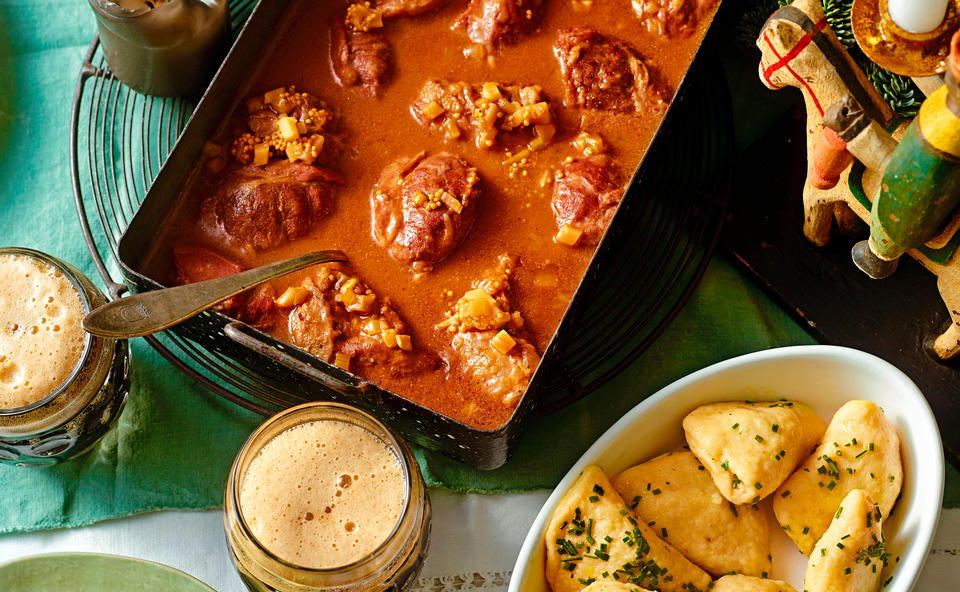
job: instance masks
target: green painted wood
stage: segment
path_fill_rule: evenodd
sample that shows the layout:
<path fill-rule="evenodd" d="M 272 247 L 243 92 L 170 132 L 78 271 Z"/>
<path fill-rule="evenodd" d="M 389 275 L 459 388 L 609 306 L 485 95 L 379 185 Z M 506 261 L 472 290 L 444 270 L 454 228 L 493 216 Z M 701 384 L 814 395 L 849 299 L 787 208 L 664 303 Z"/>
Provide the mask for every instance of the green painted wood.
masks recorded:
<path fill-rule="evenodd" d="M 113 555 L 89 553 L 56 553 L 26 557 L 0 565 L 0 590 L 7 592 L 103 592 L 107 591 L 140 592 L 215 592 L 212 588 L 184 573 L 167 566 L 144 560 Z"/>
<path fill-rule="evenodd" d="M 923 246 L 916 248 L 923 256 L 935 263 L 946 265 L 960 247 L 960 232 L 955 232 L 944 246 L 938 249 Z M 865 171 L 865 165 L 855 160 L 848 178 L 848 188 L 856 199 L 870 212 L 873 203 L 867 196 L 863 187 L 863 182 L 862 178 Z"/>
<path fill-rule="evenodd" d="M 890 160 L 882 180 L 876 212 L 871 221 L 871 235 L 879 239 L 881 226 L 893 243 L 882 244 L 876 241 L 881 255 L 899 256 L 904 250 L 919 247 L 940 233 L 942 229 L 960 203 L 960 160 L 937 150 L 925 140 L 918 118 L 911 123 Z"/>

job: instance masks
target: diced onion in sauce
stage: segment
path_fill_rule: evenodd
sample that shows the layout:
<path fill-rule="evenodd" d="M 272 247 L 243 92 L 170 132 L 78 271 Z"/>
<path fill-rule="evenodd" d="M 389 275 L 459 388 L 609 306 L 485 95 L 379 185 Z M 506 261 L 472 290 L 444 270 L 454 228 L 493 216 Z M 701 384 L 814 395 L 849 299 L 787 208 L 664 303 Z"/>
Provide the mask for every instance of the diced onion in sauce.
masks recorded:
<path fill-rule="evenodd" d="M 305 288 L 301 286 L 293 286 L 286 289 L 279 297 L 275 299 L 275 304 L 279 307 L 284 308 L 288 308 L 300 305 L 308 299 L 309 295 L 309 291 Z"/>
<path fill-rule="evenodd" d="M 394 329 L 386 329 L 381 335 L 382 341 L 383 339 L 385 345 L 390 348 L 394 348 L 398 347 L 397 335 L 397 331 Z"/>
<path fill-rule="evenodd" d="M 345 370 L 349 371 L 349 369 L 351 358 L 349 355 L 341 353 L 336 353 L 333 364 Z"/>
<path fill-rule="evenodd" d="M 356 296 L 355 301 L 351 304 L 346 306 L 347 310 L 350 311 L 365 313 L 369 312 L 377 296 L 371 294 L 362 295 Z"/>
<path fill-rule="evenodd" d="M 297 124 L 297 120 L 288 116 L 283 116 L 278 119 L 278 129 L 282 138 L 289 141 L 298 139 L 300 134 Z"/>
<path fill-rule="evenodd" d="M 431 101 L 424 105 L 421 111 L 424 117 L 430 120 L 435 119 L 444 113 L 445 109 L 440 104 L 435 101 Z"/>
<path fill-rule="evenodd" d="M 516 340 L 510 336 L 508 332 L 502 329 L 498 334 L 491 339 L 491 347 L 502 354 L 508 354 L 516 345 Z"/>
<path fill-rule="evenodd" d="M 565 223 L 559 230 L 554 239 L 559 243 L 571 246 L 575 246 L 584 232 Z"/>
<path fill-rule="evenodd" d="M 269 162 L 270 154 L 270 146 L 264 142 L 260 144 L 256 144 L 253 149 L 253 164 L 256 166 L 264 166 Z"/>
<path fill-rule="evenodd" d="M 458 214 L 462 212 L 463 207 L 460 201 L 456 199 L 453 195 L 448 192 L 444 191 L 440 196 L 440 200 L 451 210 Z"/>
<path fill-rule="evenodd" d="M 352 291 L 348 290 L 346 291 L 341 291 L 340 300 L 348 310 L 357 302 L 357 295 Z"/>
<path fill-rule="evenodd" d="M 493 82 L 485 82 L 482 87 L 482 96 L 487 99 L 492 101 L 496 101 L 500 99 L 502 95 L 499 88 L 497 84 Z"/>

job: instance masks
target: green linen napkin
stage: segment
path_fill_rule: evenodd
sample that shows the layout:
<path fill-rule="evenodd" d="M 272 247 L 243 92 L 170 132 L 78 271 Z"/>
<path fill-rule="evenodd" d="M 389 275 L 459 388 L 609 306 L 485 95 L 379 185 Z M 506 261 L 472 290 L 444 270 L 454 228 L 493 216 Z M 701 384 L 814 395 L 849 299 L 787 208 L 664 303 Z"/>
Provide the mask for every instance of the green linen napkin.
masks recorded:
<path fill-rule="evenodd" d="M 225 479 L 236 452 L 261 418 L 204 391 L 171 367 L 142 340 L 133 341 L 133 390 L 116 428 L 86 457 L 49 469 L 22 469 L 0 465 L 0 533 L 75 526 L 158 509 L 206 509 L 221 506 Z M 96 26 L 86 0 L 0 0 L 0 245 L 34 247 L 72 262 L 94 279 L 98 279 L 82 238 L 70 190 L 68 136 L 71 102 L 79 68 Z M 477 472 L 442 456 L 418 449 L 417 454 L 429 483 L 461 491 L 499 492 L 551 487 L 591 442 L 622 414 L 657 389 L 693 370 L 735 355 L 771 347 L 812 342 L 809 336 L 719 256 L 688 304 L 661 338 L 623 374 L 586 400 L 545 419 L 532 422 L 509 465 L 494 472 Z M 948 501 L 960 502 L 960 493 L 950 493 Z"/>

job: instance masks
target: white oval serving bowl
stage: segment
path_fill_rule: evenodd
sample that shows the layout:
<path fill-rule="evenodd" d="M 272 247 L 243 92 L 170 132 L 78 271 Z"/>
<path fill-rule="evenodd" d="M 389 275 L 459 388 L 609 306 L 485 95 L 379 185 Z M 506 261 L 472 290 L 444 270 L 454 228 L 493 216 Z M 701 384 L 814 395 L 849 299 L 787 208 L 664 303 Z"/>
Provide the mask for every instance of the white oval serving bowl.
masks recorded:
<path fill-rule="evenodd" d="M 944 460 L 938 428 L 931 410 L 921 392 L 906 375 L 882 359 L 857 350 L 831 346 L 798 346 L 763 351 L 727 360 L 694 373 L 666 387 L 637 405 L 605 432 L 570 469 L 541 509 L 525 540 L 514 569 L 508 592 L 550 592 L 544 573 L 545 551 L 543 537 L 549 518 L 557 502 L 585 467 L 596 463 L 610 475 L 685 444 L 681 423 L 684 416 L 701 404 L 731 400 L 771 400 L 786 398 L 809 404 L 827 423 L 841 404 L 854 399 L 872 400 L 881 407 L 900 435 L 904 480 L 899 500 L 883 526 L 891 558 L 881 580 L 893 579 L 883 592 L 910 592 L 928 554 L 940 515 L 944 481 Z M 769 577 L 785 580 L 801 591 L 806 558 L 783 532 L 776 530 L 772 540 L 773 570 Z"/>

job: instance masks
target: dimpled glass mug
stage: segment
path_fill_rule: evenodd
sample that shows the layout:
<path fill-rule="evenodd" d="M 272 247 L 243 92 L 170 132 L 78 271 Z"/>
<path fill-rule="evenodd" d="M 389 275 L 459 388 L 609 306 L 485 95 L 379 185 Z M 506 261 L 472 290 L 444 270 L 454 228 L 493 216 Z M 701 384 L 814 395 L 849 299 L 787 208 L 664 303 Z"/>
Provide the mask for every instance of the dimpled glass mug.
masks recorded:
<path fill-rule="evenodd" d="M 80 324 L 84 315 L 106 302 L 106 297 L 79 271 L 64 261 L 37 251 L 18 248 L 0 248 L 0 463 L 22 466 L 47 466 L 78 456 L 89 449 L 104 436 L 121 412 L 129 390 L 129 346 L 127 341 L 97 338 L 84 332 Z"/>
<path fill-rule="evenodd" d="M 224 518 L 228 547 L 242 580 L 251 592 L 364 591 L 400 591 L 417 580 L 429 543 L 432 511 L 419 468 L 408 446 L 374 417 L 341 403 L 316 402 L 293 407 L 269 419 L 252 434 L 241 449 L 231 471 L 225 493 Z"/>
<path fill-rule="evenodd" d="M 97 19 L 100 42 L 111 71 L 119 80 L 139 93 L 158 96 L 181 96 L 203 88 L 220 63 L 229 46 L 228 0 L 88 0 Z"/>

